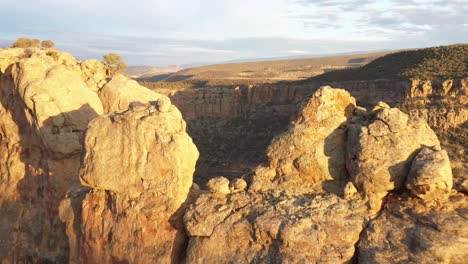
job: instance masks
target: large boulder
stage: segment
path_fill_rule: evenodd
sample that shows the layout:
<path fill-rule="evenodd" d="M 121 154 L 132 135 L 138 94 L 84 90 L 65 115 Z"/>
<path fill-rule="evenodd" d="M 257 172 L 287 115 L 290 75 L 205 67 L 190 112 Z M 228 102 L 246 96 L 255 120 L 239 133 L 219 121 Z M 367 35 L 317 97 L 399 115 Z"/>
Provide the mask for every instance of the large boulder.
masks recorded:
<path fill-rule="evenodd" d="M 445 150 L 440 150 L 424 147 L 416 156 L 413 161 L 406 182 L 406 186 L 413 194 L 422 199 L 428 201 L 444 201 L 450 193 L 453 185 L 452 172 L 448 155 Z"/>
<path fill-rule="evenodd" d="M 410 117 L 396 108 L 383 107 L 369 114 L 368 118 L 360 119 L 348 127 L 347 150 L 347 167 L 352 181 L 358 190 L 377 201 L 384 197 L 390 190 L 398 190 L 403 187 L 413 159 L 422 147 L 429 146 L 441 147 L 437 137 L 424 120 L 414 117 Z"/>
<path fill-rule="evenodd" d="M 316 91 L 303 107 L 301 112 L 288 131 L 274 139 L 268 148 L 267 153 L 269 164 L 266 168 L 258 168 L 253 180 L 255 189 L 267 189 L 270 182 L 274 182 L 274 186 L 280 186 L 290 189 L 302 189 L 307 192 L 311 190 L 312 186 L 317 183 L 328 180 L 344 181 L 347 175 L 345 161 L 346 124 L 352 115 L 356 102 L 347 91 L 326 86 Z"/>
<path fill-rule="evenodd" d="M 120 262 L 143 263 L 177 263 L 183 255 L 186 238 L 180 215 L 192 184 L 194 170 L 199 153 L 191 139 L 185 131 L 185 123 L 179 111 L 174 106 L 170 106 L 168 111 L 160 111 L 157 106 L 138 104 L 128 110 L 98 117 L 90 122 L 84 143 L 85 151 L 80 176 L 82 183 L 94 189 L 86 197 L 82 205 L 82 216 L 83 247 L 81 253 L 83 261 L 89 263 L 109 263 Z"/>

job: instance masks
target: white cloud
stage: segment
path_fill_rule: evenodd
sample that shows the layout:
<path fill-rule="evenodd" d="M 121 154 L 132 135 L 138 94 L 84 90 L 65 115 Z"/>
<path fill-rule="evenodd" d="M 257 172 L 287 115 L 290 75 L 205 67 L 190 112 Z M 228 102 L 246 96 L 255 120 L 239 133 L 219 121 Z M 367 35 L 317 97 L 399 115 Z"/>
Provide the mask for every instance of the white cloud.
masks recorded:
<path fill-rule="evenodd" d="M 286 52 L 290 54 L 301 55 L 307 55 L 312 54 L 311 52 L 302 50 L 289 50 Z"/>
<path fill-rule="evenodd" d="M 119 0 L 17 0 L 3 2 L 0 14 L 3 38 L 12 39 L 23 36 L 55 39 L 59 47 L 72 51 L 83 57 L 99 57 L 107 51 L 117 51 L 133 64 L 143 61 L 147 64 L 175 64 L 202 61 L 217 61 L 251 57 L 262 57 L 285 56 L 289 54 L 307 54 L 334 53 L 363 50 L 417 47 L 468 41 L 468 30 L 466 16 L 468 9 L 468 0 L 258 0 L 141 0 L 137 1 Z"/>

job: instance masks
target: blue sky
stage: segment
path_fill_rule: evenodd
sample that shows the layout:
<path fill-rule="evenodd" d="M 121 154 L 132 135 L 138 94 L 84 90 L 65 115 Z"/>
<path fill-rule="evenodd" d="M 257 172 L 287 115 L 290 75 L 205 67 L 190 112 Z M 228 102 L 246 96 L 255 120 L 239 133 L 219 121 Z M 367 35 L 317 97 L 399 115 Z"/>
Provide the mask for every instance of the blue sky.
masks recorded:
<path fill-rule="evenodd" d="M 0 14 L 0 46 L 10 45 L 16 38 L 24 36 L 55 40 L 58 48 L 72 53 L 81 59 L 98 58 L 109 52 L 117 52 L 131 65 L 148 65 L 159 66 L 198 63 L 213 63 L 237 59 L 285 56 L 329 54 L 347 52 L 423 47 L 468 42 L 468 0 L 376 0 L 169 0 L 16 0 L 1 3 Z"/>

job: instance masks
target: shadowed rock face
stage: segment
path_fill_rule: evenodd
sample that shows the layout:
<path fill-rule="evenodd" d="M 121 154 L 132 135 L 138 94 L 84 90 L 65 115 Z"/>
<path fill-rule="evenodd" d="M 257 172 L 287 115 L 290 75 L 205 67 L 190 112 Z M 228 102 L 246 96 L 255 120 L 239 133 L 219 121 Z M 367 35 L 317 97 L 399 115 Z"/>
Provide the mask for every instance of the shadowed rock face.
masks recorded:
<path fill-rule="evenodd" d="M 58 217 L 58 206 L 60 200 L 71 186 L 78 183 L 79 156 L 84 132 L 89 121 L 103 112 L 102 105 L 96 92 L 83 80 L 88 73 L 81 71 L 80 62 L 67 53 L 56 52 L 57 56 L 53 58 L 44 51 L 38 49 L 27 52 L 22 49 L 5 49 L 0 51 L 0 140 L 1 144 L 0 159 L 0 223 L 1 228 L 0 249 L 0 260 L 13 263 L 28 262 L 65 262 L 68 257 L 68 243 L 64 228 Z"/>

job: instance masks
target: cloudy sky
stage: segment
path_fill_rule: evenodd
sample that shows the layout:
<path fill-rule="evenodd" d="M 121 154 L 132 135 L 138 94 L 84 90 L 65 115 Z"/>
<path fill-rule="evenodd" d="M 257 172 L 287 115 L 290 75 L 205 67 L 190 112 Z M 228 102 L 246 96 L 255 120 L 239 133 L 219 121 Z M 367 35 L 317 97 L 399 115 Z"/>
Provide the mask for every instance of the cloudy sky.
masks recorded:
<path fill-rule="evenodd" d="M 10 45 L 16 38 L 24 36 L 55 40 L 57 48 L 68 51 L 80 58 L 99 58 L 107 52 L 117 52 L 131 65 L 147 65 L 158 66 L 200 63 L 212 63 L 238 59 L 306 55 L 330 54 L 348 52 L 423 47 L 468 42 L 468 0 L 313 0 L 13 0 L 0 3 L 0 46 Z"/>

